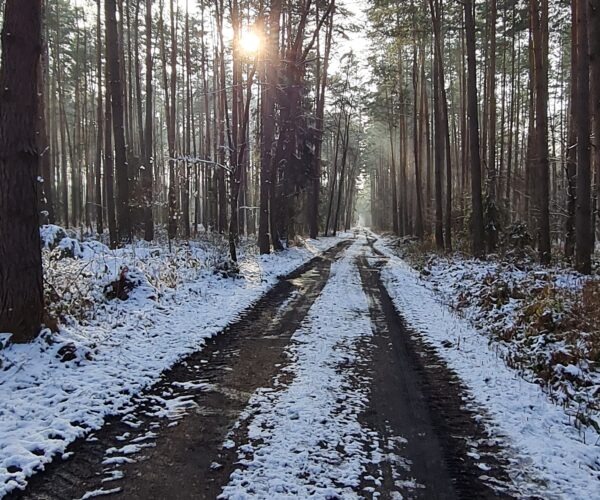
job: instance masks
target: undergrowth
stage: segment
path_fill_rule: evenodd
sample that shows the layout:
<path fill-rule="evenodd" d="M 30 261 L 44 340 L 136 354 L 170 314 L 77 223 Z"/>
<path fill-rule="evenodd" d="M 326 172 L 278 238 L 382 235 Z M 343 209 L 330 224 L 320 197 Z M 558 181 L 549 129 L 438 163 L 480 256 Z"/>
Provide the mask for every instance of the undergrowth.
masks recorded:
<path fill-rule="evenodd" d="M 452 308 L 489 336 L 490 342 L 503 346 L 501 351 L 507 364 L 542 386 L 554 401 L 567 409 L 575 425 L 592 427 L 600 434 L 600 276 L 585 277 L 574 272 L 566 265 L 561 263 L 545 268 L 535 264 L 535 252 L 529 247 L 530 239 L 521 226 L 517 227 L 496 253 L 483 261 L 470 258 L 464 253 L 458 252 L 448 255 L 437 251 L 432 242 L 420 242 L 413 239 L 400 239 L 395 242 L 397 250 L 443 298 Z"/>

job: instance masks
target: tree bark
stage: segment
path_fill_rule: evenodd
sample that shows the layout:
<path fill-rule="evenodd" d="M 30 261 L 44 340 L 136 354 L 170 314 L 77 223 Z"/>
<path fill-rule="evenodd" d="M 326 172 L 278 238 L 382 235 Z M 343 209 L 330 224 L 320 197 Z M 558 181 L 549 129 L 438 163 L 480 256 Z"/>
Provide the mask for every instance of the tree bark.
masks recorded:
<path fill-rule="evenodd" d="M 468 71 L 467 98 L 469 125 L 469 138 L 471 173 L 472 219 L 471 223 L 472 247 L 473 254 L 478 257 L 482 257 L 485 253 L 484 226 L 481 183 L 481 160 L 480 153 L 478 107 L 477 100 L 476 53 L 475 26 L 473 10 L 474 9 L 473 0 L 465 0 L 464 5 Z"/>
<path fill-rule="evenodd" d="M 273 172 L 274 168 L 273 161 L 273 145 L 275 138 L 275 119 L 276 87 L 278 82 L 279 42 L 281 0 L 272 0 L 270 5 L 269 22 L 269 35 L 266 48 L 266 56 L 264 65 L 261 109 L 262 121 L 261 148 L 260 195 L 259 234 L 259 247 L 261 254 L 269 254 L 271 245 L 270 226 L 270 214 L 273 210 L 272 201 L 274 197 Z"/>
<path fill-rule="evenodd" d="M 486 227 L 488 252 L 494 252 L 497 246 L 498 232 L 497 194 L 498 184 L 496 161 L 496 122 L 497 118 L 496 85 L 496 52 L 497 48 L 496 37 L 497 9 L 497 4 L 496 0 L 491 0 L 488 4 L 489 12 L 489 32 L 488 36 L 490 43 L 488 77 L 487 128 L 488 132 L 487 159 L 487 222 Z"/>
<path fill-rule="evenodd" d="M 129 180 L 125 136 L 125 130 L 123 96 L 123 84 L 121 76 L 122 61 L 120 57 L 118 29 L 116 15 L 117 0 L 105 0 L 107 63 L 110 84 L 114 143 L 117 193 L 117 206 L 118 238 L 120 243 L 132 241 L 129 199 Z"/>
<path fill-rule="evenodd" d="M 597 201 L 600 197 L 600 0 L 589 0 L 589 42 L 590 64 L 590 72 L 591 82 L 590 89 L 592 132 L 593 143 L 591 148 L 592 154 L 592 164 L 595 177 L 595 187 L 594 200 Z M 595 239 L 595 233 L 596 225 L 593 221 L 592 228 L 592 252 Z"/>
<path fill-rule="evenodd" d="M 546 265 L 550 263 L 551 255 L 549 204 L 549 162 L 548 139 L 548 0 L 531 0 L 530 11 L 533 27 L 534 52 L 535 118 L 536 127 L 535 132 L 536 181 L 537 223 L 538 249 L 540 262 Z"/>
<path fill-rule="evenodd" d="M 102 150 L 104 138 L 104 133 L 103 98 L 102 94 L 103 90 L 102 82 L 103 78 L 102 67 L 102 34 L 101 15 L 102 11 L 101 6 L 101 0 L 97 0 L 97 22 L 96 26 L 97 32 L 97 59 L 96 63 L 97 69 L 97 107 L 96 116 L 97 124 L 96 147 L 95 194 L 96 222 L 97 234 L 102 235 L 104 231 L 104 212 L 102 204 L 103 199 L 102 192 Z"/>
<path fill-rule="evenodd" d="M 414 102 L 413 109 L 413 145 L 415 178 L 416 200 L 415 225 L 415 234 L 419 239 L 423 239 L 424 234 L 423 221 L 423 207 L 422 192 L 421 169 L 422 134 L 419 125 L 419 108 L 418 104 L 420 100 L 419 91 L 419 78 L 417 48 L 416 38 L 413 42 L 413 66 L 412 70 Z"/>
<path fill-rule="evenodd" d="M 42 267 L 38 204 L 38 174 L 40 156 L 36 137 L 39 107 L 38 84 L 42 43 L 41 38 L 41 0 L 6 0 L 2 36 L 2 65 L 0 69 L 0 236 L 0 321 L 0 331 L 11 333 L 14 342 L 26 342 L 32 340 L 39 332 L 44 309 Z"/>
<path fill-rule="evenodd" d="M 577 271 L 588 275 L 591 271 L 592 235 L 591 214 L 590 129 L 589 85 L 588 22 L 588 0 L 575 0 L 577 4 L 577 45 L 578 49 L 577 66 L 577 84 L 578 88 L 576 106 L 574 110 L 576 118 L 577 130 L 577 169 L 576 184 L 577 188 L 576 211 L 576 244 L 575 263 Z"/>
<path fill-rule="evenodd" d="M 144 169 L 142 173 L 142 183 L 144 200 L 143 207 L 144 231 L 144 237 L 146 241 L 152 241 L 154 237 L 153 194 L 154 185 L 153 174 L 154 165 L 153 156 L 153 131 L 154 123 L 153 116 L 154 112 L 153 101 L 154 96 L 153 89 L 153 67 L 152 44 L 153 31 L 152 28 L 152 0 L 146 0 L 146 102 L 145 121 L 143 146 L 144 156 Z"/>
<path fill-rule="evenodd" d="M 319 229 L 319 214 L 321 182 L 322 152 L 324 118 L 325 100 L 328 78 L 328 72 L 334 25 L 335 0 L 332 0 L 331 12 L 325 38 L 325 50 L 323 60 L 323 65 L 317 80 L 317 85 L 319 88 L 316 106 L 316 113 L 314 167 L 313 176 L 308 207 L 309 212 L 308 214 L 309 236 L 314 239 L 318 237 Z"/>

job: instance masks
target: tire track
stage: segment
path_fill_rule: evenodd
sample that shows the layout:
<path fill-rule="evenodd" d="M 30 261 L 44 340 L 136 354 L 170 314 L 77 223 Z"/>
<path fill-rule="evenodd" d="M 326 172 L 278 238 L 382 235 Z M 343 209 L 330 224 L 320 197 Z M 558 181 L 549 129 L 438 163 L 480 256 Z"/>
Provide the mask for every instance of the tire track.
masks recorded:
<path fill-rule="evenodd" d="M 327 282 L 331 265 L 353 242 L 345 241 L 306 264 L 283 279 L 238 321 L 207 342 L 204 347 L 162 374 L 156 384 L 140 395 L 132 397 L 132 405 L 121 415 L 108 418 L 103 428 L 71 444 L 63 460 L 59 457 L 42 472 L 32 477 L 26 490 L 11 493 L 10 499 L 68 499 L 79 498 L 93 491 L 104 496 L 133 499 L 170 498 L 216 498 L 232 471 L 236 456 L 223 445 L 228 433 L 255 390 L 268 384 L 287 362 L 284 351 L 292 336 Z"/>
<path fill-rule="evenodd" d="M 400 490 L 406 498 L 433 499 L 511 498 L 511 482 L 505 470 L 500 448 L 477 421 L 474 413 L 465 408 L 466 393 L 458 377 L 446 366 L 433 349 L 425 344 L 415 333 L 410 330 L 396 310 L 380 278 L 380 267 L 385 260 L 376 254 L 375 264 L 364 256 L 359 259 L 359 267 L 365 292 L 368 297 L 373 325 L 375 349 L 373 353 L 372 386 L 370 408 L 363 416 L 364 424 L 378 431 L 383 440 L 400 436 L 404 438 L 393 452 L 408 462 L 404 475 L 401 470 L 386 471 L 381 498 L 393 498 L 391 492 Z M 488 470 L 482 470 L 476 457 L 484 457 Z M 374 241 L 367 241 L 372 248 Z"/>

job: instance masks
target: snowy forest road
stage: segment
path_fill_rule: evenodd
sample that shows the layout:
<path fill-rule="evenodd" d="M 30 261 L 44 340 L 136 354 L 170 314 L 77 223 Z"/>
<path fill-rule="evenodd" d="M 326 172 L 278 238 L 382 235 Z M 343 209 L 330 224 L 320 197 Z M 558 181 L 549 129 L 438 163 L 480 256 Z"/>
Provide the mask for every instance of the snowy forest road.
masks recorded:
<path fill-rule="evenodd" d="M 464 409 L 462 384 L 435 353 L 412 332 L 397 313 L 381 281 L 379 269 L 386 257 L 378 254 L 368 236 L 360 235 L 353 241 L 344 242 L 284 279 L 242 318 L 198 352 L 164 373 L 158 383 L 133 401 L 135 406 L 127 414 L 111 418 L 101 430 L 71 445 L 67 459 L 53 462 L 44 472 L 32 478 L 25 492 L 14 493 L 10 498 L 65 499 L 105 496 L 136 499 L 242 498 L 420 498 L 435 499 L 474 498 L 506 498 L 511 487 L 500 452 L 471 411 Z M 471 443 L 490 443 L 478 448 L 478 455 L 471 451 Z M 485 455 L 485 470 L 481 466 L 481 455 Z"/>
<path fill-rule="evenodd" d="M 360 257 L 359 267 L 368 301 L 374 332 L 373 371 L 369 412 L 365 413 L 364 420 L 382 436 L 401 435 L 405 441 L 401 449 L 401 455 L 410 462 L 410 469 L 416 483 L 424 487 L 413 492 L 410 483 L 402 494 L 410 498 L 508 498 L 481 480 L 482 471 L 468 447 L 468 442 L 488 442 L 484 430 L 476 422 L 476 415 L 470 413 L 464 408 L 463 391 L 460 381 L 430 347 L 411 331 L 397 312 L 381 280 L 380 267 L 385 258 L 374 251 L 376 258 Z M 497 446 L 492 442 L 485 451 L 489 477 L 506 486 L 509 482 Z M 384 490 L 393 491 L 404 483 L 393 482 L 393 470 L 383 476 L 389 484 Z"/>

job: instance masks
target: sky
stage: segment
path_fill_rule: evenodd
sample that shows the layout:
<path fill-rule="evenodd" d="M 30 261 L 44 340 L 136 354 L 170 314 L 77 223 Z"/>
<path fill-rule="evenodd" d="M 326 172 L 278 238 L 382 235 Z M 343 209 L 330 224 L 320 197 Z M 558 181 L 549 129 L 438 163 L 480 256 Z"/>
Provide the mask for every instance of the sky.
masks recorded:
<path fill-rule="evenodd" d="M 338 0 L 338 5 L 341 5 L 353 15 L 353 23 L 364 26 L 359 32 L 350 34 L 348 39 L 338 43 L 339 52 L 342 54 L 352 49 L 358 57 L 366 62 L 366 54 L 370 43 L 367 34 L 367 18 L 366 14 L 367 4 L 367 0 Z M 71 0 L 75 5 L 87 7 L 95 14 L 96 8 L 96 4 L 95 0 Z M 195 11 L 199 12 L 198 2 L 195 0 L 177 0 L 181 6 L 187 5 L 191 12 Z M 335 68 L 335 60 L 333 64 Z"/>
<path fill-rule="evenodd" d="M 368 22 L 366 13 L 367 5 L 367 0 L 339 0 L 339 3 L 353 15 L 353 22 L 361 27 L 360 31 L 349 34 L 349 39 L 339 44 L 338 51 L 340 53 L 335 54 L 330 68 L 335 71 L 339 65 L 339 57 L 351 49 L 355 54 L 360 62 L 362 71 L 366 70 L 367 56 L 370 46 L 370 42 L 367 33 Z"/>

